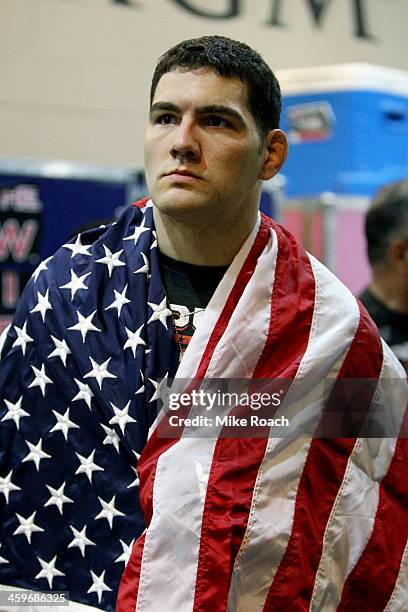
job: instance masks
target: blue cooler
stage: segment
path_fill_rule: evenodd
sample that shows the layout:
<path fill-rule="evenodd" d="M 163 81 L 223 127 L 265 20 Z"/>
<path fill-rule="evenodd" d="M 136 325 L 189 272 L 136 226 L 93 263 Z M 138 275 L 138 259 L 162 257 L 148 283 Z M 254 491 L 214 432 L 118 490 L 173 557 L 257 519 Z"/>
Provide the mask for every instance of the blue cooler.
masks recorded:
<path fill-rule="evenodd" d="M 286 179 L 286 192 L 288 197 L 311 195 L 329 191 L 336 193 L 371 196 L 382 184 L 408 176 L 408 72 L 366 64 L 345 64 L 330 66 L 284 70 L 278 73 L 283 95 L 282 127 L 288 134 L 290 145 L 289 156 L 284 168 Z"/>

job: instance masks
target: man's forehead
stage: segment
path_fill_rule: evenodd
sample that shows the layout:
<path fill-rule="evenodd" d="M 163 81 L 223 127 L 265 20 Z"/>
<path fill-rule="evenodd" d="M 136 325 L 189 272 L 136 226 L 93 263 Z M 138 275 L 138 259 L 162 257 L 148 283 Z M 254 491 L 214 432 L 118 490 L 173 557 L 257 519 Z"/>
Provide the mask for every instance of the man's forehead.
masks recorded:
<path fill-rule="evenodd" d="M 162 101 L 171 102 L 175 100 L 169 100 L 169 96 L 180 100 L 184 98 L 189 99 L 200 105 L 205 104 L 213 104 L 215 105 L 228 103 L 243 106 L 248 110 L 248 89 L 246 83 L 242 82 L 240 78 L 236 77 L 225 77 L 220 75 L 214 70 L 210 68 L 186 69 L 178 68 L 164 74 L 159 81 L 154 95 L 153 102 Z"/>

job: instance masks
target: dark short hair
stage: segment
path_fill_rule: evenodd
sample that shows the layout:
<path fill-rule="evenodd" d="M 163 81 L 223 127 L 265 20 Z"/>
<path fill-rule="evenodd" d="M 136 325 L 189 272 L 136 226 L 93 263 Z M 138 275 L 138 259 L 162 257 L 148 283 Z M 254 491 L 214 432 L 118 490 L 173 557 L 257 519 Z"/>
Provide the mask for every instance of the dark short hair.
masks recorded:
<path fill-rule="evenodd" d="M 150 104 L 152 104 L 157 85 L 161 77 L 168 72 L 179 69 L 194 70 L 201 68 L 210 68 L 223 77 L 238 78 L 247 85 L 249 108 L 256 122 L 259 132 L 263 137 L 269 130 L 278 128 L 281 109 L 281 96 L 279 84 L 271 69 L 259 54 L 246 44 L 223 36 L 214 35 L 183 41 L 170 49 L 160 57 L 152 79 L 150 95 Z"/>
<path fill-rule="evenodd" d="M 365 230 L 367 242 L 368 256 L 371 264 L 375 265 L 384 261 L 387 249 L 392 239 L 399 238 L 408 239 L 408 181 L 407 179 L 388 184 L 379 191 L 374 198 L 366 217 L 365 226 Z"/>

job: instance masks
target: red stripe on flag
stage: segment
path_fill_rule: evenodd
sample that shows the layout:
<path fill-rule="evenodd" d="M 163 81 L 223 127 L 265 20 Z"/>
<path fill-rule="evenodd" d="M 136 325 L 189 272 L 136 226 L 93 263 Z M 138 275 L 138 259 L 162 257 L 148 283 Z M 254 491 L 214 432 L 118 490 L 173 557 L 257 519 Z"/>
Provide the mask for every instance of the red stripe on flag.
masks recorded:
<path fill-rule="evenodd" d="M 255 270 L 258 258 L 268 243 L 270 236 L 270 222 L 267 217 L 262 216 L 260 227 L 250 250 L 221 313 L 207 344 L 196 374 L 196 378 L 203 378 L 205 374 L 217 344 L 225 331 L 231 316 L 247 284 L 250 280 Z M 146 525 L 149 525 L 152 517 L 154 481 L 159 457 L 179 439 L 166 439 L 158 437 L 156 429 L 148 441 L 138 462 L 138 473 L 140 481 L 140 502 L 144 512 Z M 143 553 L 144 535 L 141 547 L 134 545 L 128 565 L 132 563 L 139 563 L 139 573 L 141 561 L 136 561 L 133 557 L 141 558 Z M 139 575 L 132 587 L 134 600 L 136 601 Z M 142 200 L 134 205 L 141 206 L 146 202 Z"/>
<path fill-rule="evenodd" d="M 119 587 L 116 608 L 116 612 L 135 612 L 137 600 L 137 595 L 140 577 L 141 563 L 145 538 L 145 532 L 133 545 L 131 555 L 123 573 Z"/>
<path fill-rule="evenodd" d="M 297 491 L 291 537 L 268 594 L 264 607 L 264 611 L 293 609 L 308 610 L 313 592 L 315 577 L 321 557 L 325 529 L 334 503 L 343 479 L 349 458 L 355 444 L 356 438 L 333 438 L 321 439 L 313 438 Z M 339 373 L 338 379 L 355 378 L 379 379 L 382 363 L 382 350 L 377 330 L 365 312 L 360 306 L 360 319 L 357 331 Z M 363 412 L 369 409 L 375 389 L 374 384 L 367 394 Z M 368 609 L 355 607 L 347 610 Z M 326 409 L 330 407 L 330 397 Z"/>
<path fill-rule="evenodd" d="M 263 458 L 268 440 L 267 435 L 263 438 L 241 439 L 218 438 L 209 478 L 202 525 L 194 607 L 194 612 L 226 609 L 233 565 L 246 530 L 253 492 L 259 468 Z M 315 283 L 309 259 L 300 245 L 279 226 L 274 226 L 278 239 L 278 257 L 276 267 L 267 340 L 253 375 L 253 379 L 272 378 L 294 378 L 308 343 L 313 315 Z M 291 273 L 293 262 L 297 262 L 301 274 Z"/>
<path fill-rule="evenodd" d="M 351 610 L 368 610 L 372 612 L 380 612 L 384 610 L 392 594 L 397 579 L 408 534 L 408 439 L 400 437 L 397 441 L 396 449 L 388 470 L 380 485 L 379 500 L 373 531 L 363 553 L 345 582 L 340 603 L 337 612 L 347 612 Z M 408 423 L 408 410 L 405 414 L 405 428 Z"/>

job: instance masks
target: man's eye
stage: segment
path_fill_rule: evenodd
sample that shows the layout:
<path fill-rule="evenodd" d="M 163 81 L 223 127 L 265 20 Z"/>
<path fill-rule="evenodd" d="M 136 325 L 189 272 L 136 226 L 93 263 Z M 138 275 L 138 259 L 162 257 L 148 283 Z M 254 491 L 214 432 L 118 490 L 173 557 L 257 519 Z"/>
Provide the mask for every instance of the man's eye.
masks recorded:
<path fill-rule="evenodd" d="M 174 117 L 170 114 L 164 114 L 157 117 L 156 122 L 157 123 L 162 125 L 166 125 L 170 124 L 174 122 Z"/>
<path fill-rule="evenodd" d="M 212 127 L 225 127 L 229 126 L 229 122 L 223 118 L 219 116 L 213 115 L 214 116 L 209 116 L 207 120 L 208 124 Z"/>

